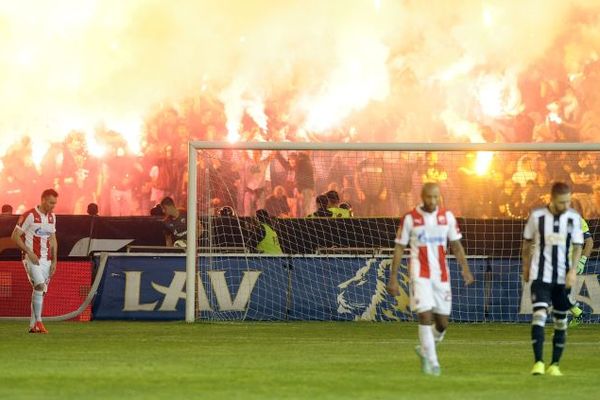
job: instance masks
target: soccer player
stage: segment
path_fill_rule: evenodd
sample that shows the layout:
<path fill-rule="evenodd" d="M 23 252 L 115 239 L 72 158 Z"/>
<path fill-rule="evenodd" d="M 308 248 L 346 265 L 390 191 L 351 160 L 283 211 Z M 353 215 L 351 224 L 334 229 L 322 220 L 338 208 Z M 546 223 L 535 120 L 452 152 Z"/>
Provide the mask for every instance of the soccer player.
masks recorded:
<path fill-rule="evenodd" d="M 19 218 L 12 235 L 13 240 L 23 253 L 23 263 L 33 288 L 31 307 L 30 333 L 48 333 L 42 322 L 42 309 L 44 295 L 47 291 L 49 282 L 56 270 L 57 255 L 56 224 L 56 218 L 53 212 L 57 202 L 58 194 L 54 189 L 47 189 L 42 193 L 40 205 L 26 212 Z"/>
<path fill-rule="evenodd" d="M 410 261 L 409 265 L 411 309 L 418 314 L 419 326 L 418 331 L 420 343 L 416 348 L 417 354 L 420 358 L 423 372 L 430 375 L 439 376 L 441 371 L 437 356 L 435 345 L 443 340 L 448 324 L 448 317 L 451 311 L 451 295 L 450 276 L 446 259 L 446 252 L 448 240 L 456 258 L 462 269 L 462 276 L 466 286 L 472 284 L 474 279 L 466 259 L 464 249 L 460 241 L 462 237 L 453 213 L 439 207 L 440 191 L 437 183 L 426 183 L 422 189 L 421 196 L 423 203 L 404 216 L 396 238 L 390 277 L 387 289 L 392 296 L 399 295 L 398 271 L 405 248 L 410 245 Z"/>
<path fill-rule="evenodd" d="M 583 217 L 581 204 L 577 201 L 573 201 L 573 207 L 581 216 L 581 224 L 584 240 L 584 245 L 582 250 L 582 254 L 577 265 L 577 274 L 581 275 L 584 271 L 587 260 L 591 254 L 594 246 L 593 239 L 586 221 Z M 579 306 L 571 292 L 571 288 L 567 288 L 567 293 L 571 306 L 569 310 L 573 316 L 573 319 L 569 322 L 569 327 L 574 328 L 581 324 L 583 317 L 583 311 Z"/>
<path fill-rule="evenodd" d="M 575 266 L 579 261 L 584 240 L 581 228 L 581 216 L 574 210 L 569 208 L 571 200 L 571 191 L 568 185 L 558 181 L 552 186 L 550 204 L 546 207 L 533 209 L 524 230 L 524 239 L 522 251 L 523 273 L 523 282 L 531 282 L 531 298 L 533 307 L 532 326 L 531 334 L 535 361 L 532 371 L 532 375 L 542 375 L 546 373 L 553 376 L 560 376 L 559 362 L 565 346 L 567 325 L 567 314 L 571 305 L 566 291 L 575 283 L 577 270 Z M 552 361 L 546 372 L 543 359 L 544 329 L 550 304 L 553 306 L 554 331 Z"/>

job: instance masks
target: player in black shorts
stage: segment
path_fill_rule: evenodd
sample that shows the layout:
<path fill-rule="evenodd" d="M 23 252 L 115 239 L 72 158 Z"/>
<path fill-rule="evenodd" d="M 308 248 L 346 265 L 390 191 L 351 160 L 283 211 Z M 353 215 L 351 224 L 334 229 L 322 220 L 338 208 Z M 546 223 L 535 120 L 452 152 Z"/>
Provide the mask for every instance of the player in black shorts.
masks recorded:
<path fill-rule="evenodd" d="M 531 297 L 533 309 L 531 337 L 534 351 L 535 363 L 531 373 L 535 375 L 548 374 L 554 376 L 560 376 L 559 362 L 565 347 L 568 311 L 571 305 L 566 291 L 575 284 L 578 263 L 584 242 L 580 215 L 570 207 L 571 193 L 569 186 L 563 183 L 555 183 L 552 188 L 550 204 L 545 207 L 534 209 L 531 213 L 525 228 L 522 258 L 523 262 L 523 278 L 525 282 L 531 282 Z M 546 371 L 543 359 L 544 329 L 550 305 L 553 309 L 554 331 L 552 361 Z"/>

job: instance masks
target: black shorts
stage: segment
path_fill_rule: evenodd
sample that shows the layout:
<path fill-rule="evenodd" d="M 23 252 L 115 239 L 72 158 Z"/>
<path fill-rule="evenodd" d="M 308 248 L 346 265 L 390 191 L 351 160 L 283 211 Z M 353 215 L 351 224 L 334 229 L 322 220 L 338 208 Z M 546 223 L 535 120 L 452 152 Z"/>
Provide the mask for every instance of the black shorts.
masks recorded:
<path fill-rule="evenodd" d="M 538 280 L 532 281 L 531 290 L 531 299 L 534 311 L 543 308 L 548 308 L 551 304 L 555 311 L 564 312 L 568 311 L 571 306 L 566 289 L 564 284 L 556 284 L 546 283 Z"/>

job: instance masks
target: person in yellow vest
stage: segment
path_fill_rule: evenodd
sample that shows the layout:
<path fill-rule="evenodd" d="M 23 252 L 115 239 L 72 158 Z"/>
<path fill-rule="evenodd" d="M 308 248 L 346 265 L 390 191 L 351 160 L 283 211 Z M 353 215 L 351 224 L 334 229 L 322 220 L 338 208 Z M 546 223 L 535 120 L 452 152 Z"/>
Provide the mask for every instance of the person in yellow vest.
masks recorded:
<path fill-rule="evenodd" d="M 317 210 L 313 213 L 308 215 L 307 218 L 329 218 L 333 217 L 333 213 L 328 209 L 329 205 L 329 201 L 326 195 L 321 195 L 317 196 L 316 201 Z"/>
<path fill-rule="evenodd" d="M 340 202 L 339 208 L 343 209 L 348 211 L 350 217 L 354 217 L 353 210 L 351 204 L 347 202 L 342 202 L 341 204 Z"/>
<path fill-rule="evenodd" d="M 262 209 L 256 210 L 256 218 L 258 222 L 256 237 L 257 244 L 256 245 L 256 249 L 261 253 L 275 255 L 284 253 L 281 247 L 277 233 L 273 227 L 273 220 L 266 210 Z"/>
<path fill-rule="evenodd" d="M 581 215 L 581 226 L 584 238 L 584 245 L 582 250 L 582 254 L 576 267 L 578 275 L 581 275 L 584 271 L 586 263 L 593 250 L 594 244 L 592 236 L 588 225 L 586 221 L 583 217 L 583 208 L 581 204 L 577 199 L 572 202 L 572 207 Z M 568 298 L 571 304 L 570 311 L 573 317 L 569 324 L 569 327 L 575 327 L 581 324 L 583 317 L 583 312 L 575 298 L 574 294 L 571 293 L 571 288 L 567 289 Z"/>
<path fill-rule="evenodd" d="M 334 190 L 331 190 L 324 194 L 327 196 L 329 204 L 328 210 L 333 213 L 332 218 L 348 218 L 352 216 L 350 210 L 340 207 L 340 198 L 338 192 Z"/>

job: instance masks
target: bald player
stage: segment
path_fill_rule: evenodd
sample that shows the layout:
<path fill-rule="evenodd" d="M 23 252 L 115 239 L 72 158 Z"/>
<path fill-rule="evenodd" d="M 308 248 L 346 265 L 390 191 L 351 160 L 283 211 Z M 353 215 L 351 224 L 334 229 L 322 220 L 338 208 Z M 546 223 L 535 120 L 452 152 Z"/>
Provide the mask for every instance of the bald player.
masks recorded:
<path fill-rule="evenodd" d="M 415 349 L 420 358 L 423 373 L 436 376 L 442 374 L 436 351 L 435 344 L 441 342 L 445 334 L 451 309 L 451 293 L 450 276 L 446 259 L 446 253 L 448 242 L 460 266 L 465 285 L 473 284 L 474 279 L 467 262 L 463 246 L 460 241 L 462 237 L 455 218 L 451 212 L 440 207 L 440 187 L 435 183 L 428 183 L 423 186 L 421 194 L 422 203 L 404 216 L 397 234 L 389 282 L 387 286 L 388 292 L 395 297 L 399 295 L 398 269 L 406 246 L 410 247 L 409 275 L 410 279 L 410 302 L 412 311 L 417 313 L 419 322 L 418 334 L 420 343 Z"/>

